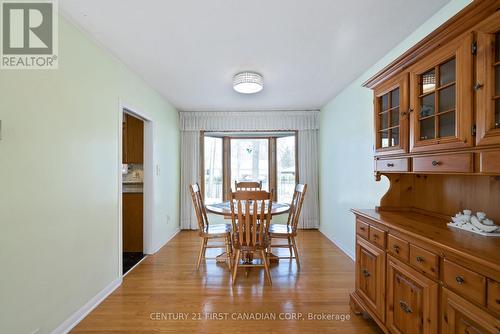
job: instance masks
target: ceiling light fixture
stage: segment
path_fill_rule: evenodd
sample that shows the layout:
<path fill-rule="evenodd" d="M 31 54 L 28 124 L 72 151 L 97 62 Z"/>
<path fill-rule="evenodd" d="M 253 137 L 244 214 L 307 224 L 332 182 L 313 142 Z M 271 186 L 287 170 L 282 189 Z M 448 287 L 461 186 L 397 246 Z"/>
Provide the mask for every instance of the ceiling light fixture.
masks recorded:
<path fill-rule="evenodd" d="M 244 94 L 251 94 L 260 92 L 263 88 L 263 77 L 259 74 L 254 72 L 250 72 L 246 71 L 247 72 L 241 72 L 236 74 L 233 78 L 233 89 L 238 92 Z"/>

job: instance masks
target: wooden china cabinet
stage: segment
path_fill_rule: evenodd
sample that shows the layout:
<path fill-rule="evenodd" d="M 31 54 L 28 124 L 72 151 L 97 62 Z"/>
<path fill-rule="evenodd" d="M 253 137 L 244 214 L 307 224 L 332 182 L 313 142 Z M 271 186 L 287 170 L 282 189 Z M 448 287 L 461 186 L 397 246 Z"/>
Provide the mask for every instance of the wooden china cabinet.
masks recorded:
<path fill-rule="evenodd" d="M 353 209 L 356 219 L 356 264 L 355 289 L 351 295 L 351 306 L 355 312 L 368 314 L 385 333 L 409 334 L 466 333 L 500 334 L 500 237 L 483 236 L 447 227 L 450 217 L 462 210 L 483 211 L 500 226 L 500 0 L 483 0 L 472 3 L 365 83 L 374 93 L 374 165 L 376 181 L 386 177 L 390 183 L 389 189 L 375 209 Z"/>

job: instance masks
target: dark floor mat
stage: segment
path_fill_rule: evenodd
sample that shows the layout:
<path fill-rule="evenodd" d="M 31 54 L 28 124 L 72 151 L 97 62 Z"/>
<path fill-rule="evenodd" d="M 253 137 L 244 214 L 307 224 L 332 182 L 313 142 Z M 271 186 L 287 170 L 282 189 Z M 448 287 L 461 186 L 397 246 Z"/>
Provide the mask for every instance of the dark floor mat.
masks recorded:
<path fill-rule="evenodd" d="M 123 252 L 123 275 L 127 272 L 142 259 L 146 256 L 141 252 Z"/>

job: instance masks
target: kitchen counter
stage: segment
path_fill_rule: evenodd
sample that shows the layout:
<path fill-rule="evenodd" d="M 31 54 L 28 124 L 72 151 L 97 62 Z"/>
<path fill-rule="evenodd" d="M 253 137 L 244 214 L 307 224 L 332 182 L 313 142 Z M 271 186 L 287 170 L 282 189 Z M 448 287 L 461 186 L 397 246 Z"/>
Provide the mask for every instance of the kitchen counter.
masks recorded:
<path fill-rule="evenodd" d="M 143 183 L 133 182 L 125 182 L 123 183 L 122 184 L 122 192 L 125 193 L 143 193 Z"/>

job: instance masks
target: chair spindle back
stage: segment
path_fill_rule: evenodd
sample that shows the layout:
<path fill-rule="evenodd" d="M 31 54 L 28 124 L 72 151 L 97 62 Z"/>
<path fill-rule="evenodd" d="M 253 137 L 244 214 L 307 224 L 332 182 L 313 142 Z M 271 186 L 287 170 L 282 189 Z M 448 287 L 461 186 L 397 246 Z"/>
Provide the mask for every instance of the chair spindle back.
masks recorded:
<path fill-rule="evenodd" d="M 257 191 L 262 190 L 262 181 L 243 181 L 239 182 L 235 181 L 235 191 Z"/>
<path fill-rule="evenodd" d="M 205 207 L 201 193 L 200 188 L 198 183 L 189 186 L 191 193 L 193 203 L 200 231 L 200 233 L 204 231 L 209 227 L 209 223 Z"/>
<path fill-rule="evenodd" d="M 300 183 L 295 186 L 295 188 L 291 204 L 287 221 L 287 225 L 292 227 L 292 231 L 297 231 L 302 206 L 307 189 L 307 184 L 300 184 Z"/>
<path fill-rule="evenodd" d="M 273 196 L 272 192 L 260 191 L 240 191 L 231 193 L 231 214 L 233 234 L 233 242 L 237 243 L 236 247 L 256 249 L 260 247 L 267 247 L 269 228 L 271 221 L 272 200 Z"/>

